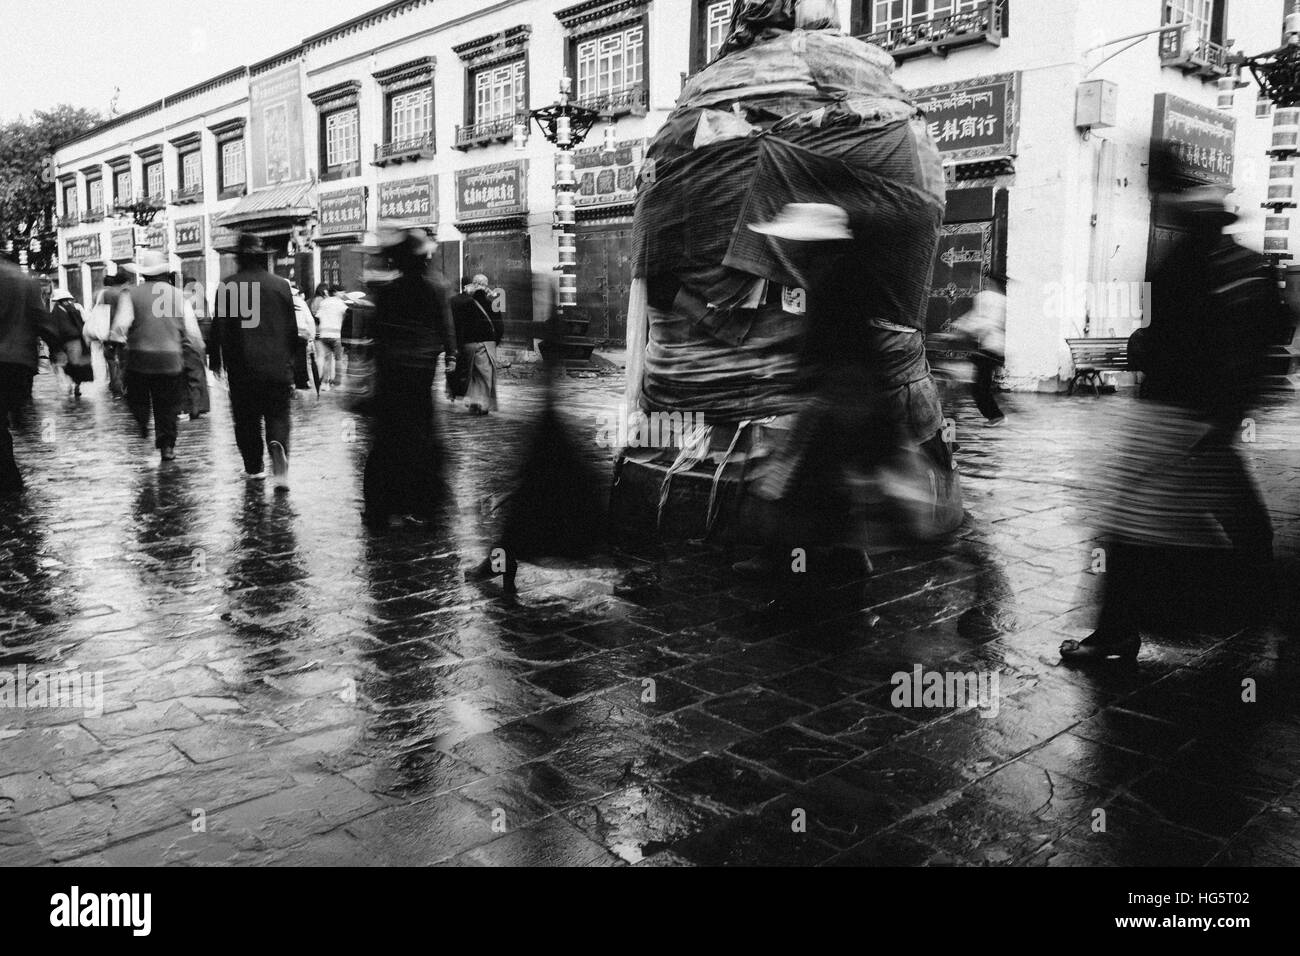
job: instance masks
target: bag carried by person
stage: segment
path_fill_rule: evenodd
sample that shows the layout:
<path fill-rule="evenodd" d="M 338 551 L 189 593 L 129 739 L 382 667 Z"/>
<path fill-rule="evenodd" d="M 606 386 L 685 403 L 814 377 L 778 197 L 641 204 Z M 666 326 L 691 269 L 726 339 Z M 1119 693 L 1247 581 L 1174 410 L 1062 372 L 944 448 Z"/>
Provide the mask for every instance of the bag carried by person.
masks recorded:
<path fill-rule="evenodd" d="M 464 397 L 467 393 L 469 388 L 472 360 L 467 360 L 463 352 L 459 357 L 454 368 L 448 368 L 446 372 L 446 385 L 448 398 L 453 401 Z"/>
<path fill-rule="evenodd" d="M 100 299 L 92 308 L 89 318 L 85 325 L 84 336 L 90 342 L 104 342 L 108 341 L 111 328 L 112 316 L 112 306 L 106 297 Z"/>

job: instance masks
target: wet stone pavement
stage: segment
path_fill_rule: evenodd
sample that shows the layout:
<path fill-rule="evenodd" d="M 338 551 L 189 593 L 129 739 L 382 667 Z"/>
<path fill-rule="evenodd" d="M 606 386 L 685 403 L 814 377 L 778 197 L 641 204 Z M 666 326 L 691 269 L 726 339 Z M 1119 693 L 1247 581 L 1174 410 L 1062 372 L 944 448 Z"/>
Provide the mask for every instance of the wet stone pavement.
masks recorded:
<path fill-rule="evenodd" d="M 214 389 L 214 415 L 181 427 L 180 462 L 162 469 L 121 408 L 98 391 L 73 404 L 41 377 L 35 419 L 17 440 L 31 490 L 0 516 L 0 673 L 60 671 L 102 676 L 102 712 L 30 706 L 0 710 L 0 864 L 1112 865 L 1300 864 L 1300 702 L 1295 645 L 1281 629 L 1225 637 L 1165 637 L 1145 645 L 1137 665 L 1090 675 L 1059 666 L 1058 642 L 1089 633 L 1096 585 L 1083 483 L 1129 397 L 1007 396 L 1008 426 L 983 429 L 966 400 L 953 401 L 970 519 L 953 543 L 882 558 L 870 580 L 829 596 L 820 614 L 796 620 L 762 610 L 768 594 L 730 574 L 732 555 L 701 546 L 623 550 L 589 562 L 523 567 L 518 601 L 462 579 L 461 569 L 481 557 L 491 526 L 479 503 L 504 487 L 541 389 L 521 375 L 504 383 L 501 416 L 476 420 L 441 405 L 459 504 L 447 528 L 370 536 L 361 528 L 359 467 L 367 430 L 328 396 L 295 400 L 293 492 L 283 498 L 241 480 L 224 394 Z M 1300 415 L 1290 403 L 1260 413 L 1253 446 L 1289 568 L 1300 548 Z M 915 669 L 998 675 L 997 709 L 894 708 L 890 676 Z M 565 381 L 564 406 L 594 439 L 594 414 L 619 402 L 619 379 Z M 1242 702 L 1242 679 L 1256 681 L 1256 702 Z"/>

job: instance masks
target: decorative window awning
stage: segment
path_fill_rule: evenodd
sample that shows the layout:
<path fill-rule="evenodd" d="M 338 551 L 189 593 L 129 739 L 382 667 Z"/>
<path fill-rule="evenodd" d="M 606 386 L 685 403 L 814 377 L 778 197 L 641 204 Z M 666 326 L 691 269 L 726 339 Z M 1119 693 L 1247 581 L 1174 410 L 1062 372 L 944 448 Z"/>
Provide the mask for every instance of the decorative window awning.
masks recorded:
<path fill-rule="evenodd" d="M 245 117 L 238 117 L 210 126 L 209 130 L 214 136 L 219 144 L 243 137 L 246 121 Z"/>
<path fill-rule="evenodd" d="M 115 156 L 106 161 L 108 166 L 116 172 L 121 171 L 130 167 L 131 159 L 130 155 Z"/>
<path fill-rule="evenodd" d="M 375 72 L 373 77 L 385 92 L 393 92 L 430 82 L 434 75 L 436 67 L 436 57 L 427 56 Z"/>
<path fill-rule="evenodd" d="M 521 24 L 516 26 L 454 46 L 453 50 L 470 70 L 525 55 L 533 27 L 529 24 Z"/>
<path fill-rule="evenodd" d="M 325 112 L 358 105 L 361 84 L 359 80 L 349 80 L 312 92 L 308 93 L 308 97 L 321 112 Z"/>
<path fill-rule="evenodd" d="M 581 3 L 559 10 L 555 14 L 569 37 L 579 37 L 601 32 L 641 19 L 650 0 L 586 0 Z"/>
<path fill-rule="evenodd" d="M 189 149 L 198 147 L 201 142 L 201 131 L 195 130 L 169 140 L 171 145 L 179 151 L 184 151 Z"/>
<path fill-rule="evenodd" d="M 163 150 L 163 146 L 160 142 L 143 147 L 136 150 L 136 154 L 145 162 L 149 162 L 161 158 Z"/>

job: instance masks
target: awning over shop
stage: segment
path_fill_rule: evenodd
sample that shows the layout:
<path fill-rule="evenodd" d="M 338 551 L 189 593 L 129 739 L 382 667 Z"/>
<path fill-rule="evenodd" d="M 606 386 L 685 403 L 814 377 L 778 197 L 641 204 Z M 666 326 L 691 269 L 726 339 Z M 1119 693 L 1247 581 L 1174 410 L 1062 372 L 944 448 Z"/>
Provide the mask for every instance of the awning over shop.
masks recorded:
<path fill-rule="evenodd" d="M 281 224 L 288 220 L 302 219 L 315 212 L 316 203 L 315 184 L 309 180 L 295 183 L 283 184 L 253 192 L 239 201 L 231 210 L 217 220 L 217 224 L 224 228 L 251 228 Z"/>

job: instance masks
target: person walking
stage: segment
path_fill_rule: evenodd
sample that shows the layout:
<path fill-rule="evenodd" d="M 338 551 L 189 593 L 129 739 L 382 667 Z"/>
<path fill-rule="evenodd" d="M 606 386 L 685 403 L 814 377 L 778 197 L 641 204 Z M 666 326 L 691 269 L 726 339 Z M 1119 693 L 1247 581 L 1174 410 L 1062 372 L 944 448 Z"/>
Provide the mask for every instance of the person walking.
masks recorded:
<path fill-rule="evenodd" d="M 422 229 L 395 232 L 382 247 L 398 278 L 374 289 L 375 315 L 373 326 L 375 370 L 373 443 L 364 470 L 365 525 L 373 531 L 384 533 L 394 515 L 410 515 L 425 522 L 435 520 L 446 494 L 438 445 L 432 391 L 438 355 L 446 351 L 448 364 L 456 362 L 456 336 L 445 305 L 445 293 L 428 275 L 428 261 L 434 246 Z"/>
<path fill-rule="evenodd" d="M 974 368 L 974 380 L 972 384 L 972 396 L 977 407 L 990 427 L 1004 424 L 1005 416 L 996 399 L 995 377 L 997 370 L 1005 364 L 1005 334 L 1006 308 L 1005 279 L 1000 276 L 990 276 L 986 287 L 975 296 L 970 310 L 953 324 L 953 329 L 963 337 L 970 349 L 970 360 Z"/>
<path fill-rule="evenodd" d="M 32 382 L 38 368 L 39 356 L 38 340 L 45 340 L 51 351 L 58 347 L 51 315 L 43 304 L 40 286 L 0 254 L 0 500 L 23 492 L 24 482 L 16 462 L 11 431 L 11 417 L 16 418 L 30 399 Z"/>
<path fill-rule="evenodd" d="M 341 384 L 343 357 L 342 335 L 344 322 L 349 306 L 346 291 L 339 285 L 333 288 L 328 296 L 322 299 L 315 312 L 318 325 L 317 351 L 323 390 L 329 390 Z"/>
<path fill-rule="evenodd" d="M 124 398 L 125 392 L 125 344 L 111 341 L 110 333 L 118 301 L 131 277 L 124 269 L 104 276 L 104 286 L 97 295 L 92 310 L 92 324 L 100 336 L 107 373 L 109 391 L 114 399 Z"/>
<path fill-rule="evenodd" d="M 218 286 L 209 359 L 213 373 L 226 373 L 236 440 L 248 480 L 265 479 L 264 451 L 270 454 L 275 491 L 289 489 L 290 396 L 293 388 L 308 389 L 306 353 L 300 341 L 294 303 L 289 282 L 267 271 L 267 252 L 257 237 L 241 233 L 236 248 L 237 270 Z"/>
<path fill-rule="evenodd" d="M 450 299 L 450 306 L 460 348 L 460 361 L 468 367 L 467 388 L 464 397 L 466 405 L 472 414 L 485 415 L 497 409 L 496 374 L 498 365 L 497 348 L 503 333 L 503 323 L 491 309 L 498 294 L 491 291 L 487 276 L 478 274 L 462 284 L 462 292 Z"/>
<path fill-rule="evenodd" d="M 155 444 L 164 462 L 174 461 L 178 430 L 176 422 L 184 401 L 185 378 L 184 352 L 186 347 L 202 351 L 202 335 L 194 312 L 181 291 L 170 281 L 167 256 L 155 250 L 144 250 L 138 261 L 125 265 L 127 270 L 141 276 L 144 281 L 123 293 L 117 303 L 111 337 L 114 342 L 125 342 L 127 350 L 125 382 L 127 402 L 139 426 L 141 438 L 148 437 L 151 410 L 155 428 Z"/>
<path fill-rule="evenodd" d="M 53 291 L 51 298 L 51 310 L 56 330 L 62 344 L 57 354 L 52 352 L 52 359 L 62 371 L 69 393 L 77 398 L 81 397 L 81 385 L 94 381 L 94 375 L 90 342 L 86 337 L 86 320 L 81 306 L 74 299 L 71 293 L 63 288 Z"/>
<path fill-rule="evenodd" d="M 1212 187 L 1201 187 L 1166 196 L 1184 231 L 1152 277 L 1151 318 L 1138 368 L 1144 375 L 1142 397 L 1129 422 L 1116 429 L 1116 448 L 1103 473 L 1101 526 L 1106 567 L 1101 606 L 1094 632 L 1083 640 L 1064 640 L 1059 651 L 1064 662 L 1085 665 L 1136 659 L 1144 630 L 1234 630 L 1266 619 L 1272 599 L 1273 530 L 1270 515 L 1235 441 L 1262 385 L 1269 345 L 1288 321 L 1267 262 L 1222 232 L 1235 218 Z M 1157 153 L 1153 158 L 1153 176 L 1176 161 Z"/>
<path fill-rule="evenodd" d="M 186 285 L 183 290 L 186 300 L 195 314 L 200 332 L 197 347 L 187 341 L 184 351 L 184 395 L 183 410 L 191 421 L 196 421 L 210 412 L 211 408 L 207 374 L 206 344 L 211 325 L 206 298 L 202 286 L 196 282 Z"/>

